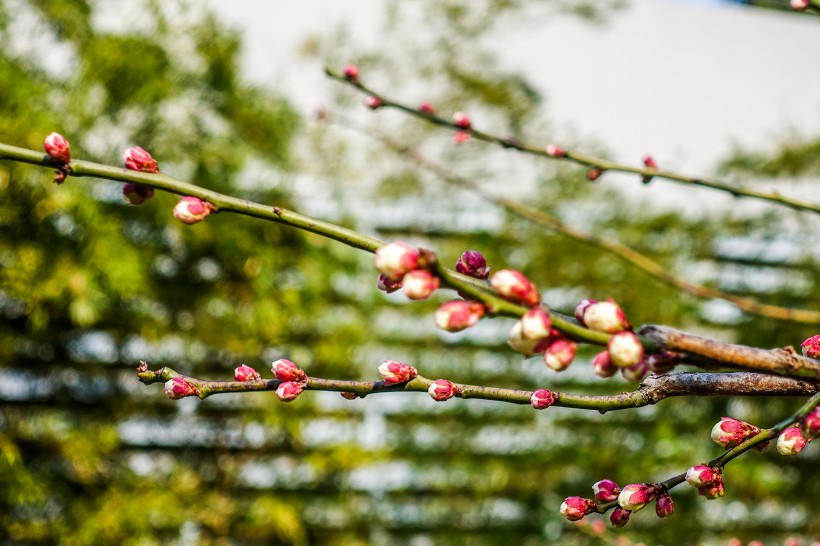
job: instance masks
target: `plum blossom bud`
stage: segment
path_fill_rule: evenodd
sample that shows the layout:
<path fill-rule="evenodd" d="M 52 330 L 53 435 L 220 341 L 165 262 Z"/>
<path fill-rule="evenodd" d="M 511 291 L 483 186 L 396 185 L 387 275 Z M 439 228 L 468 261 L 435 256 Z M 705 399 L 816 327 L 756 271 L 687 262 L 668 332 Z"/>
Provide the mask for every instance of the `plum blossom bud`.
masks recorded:
<path fill-rule="evenodd" d="M 257 380 L 261 379 L 261 375 L 252 367 L 243 364 L 236 368 L 234 376 L 235 380 L 241 382 Z"/>
<path fill-rule="evenodd" d="M 287 382 L 302 382 L 306 381 L 307 377 L 304 371 L 291 361 L 287 359 L 280 359 L 272 363 L 271 368 L 272 371 L 277 380 Z"/>
<path fill-rule="evenodd" d="M 779 436 L 777 440 L 777 450 L 780 454 L 788 456 L 795 455 L 801 452 L 805 447 L 807 442 L 801 433 L 799 428 L 795 427 L 791 427 L 784 430 Z"/>
<path fill-rule="evenodd" d="M 600 178 L 604 171 L 602 168 L 595 166 L 588 168 L 586 175 L 587 180 L 593 182 Z"/>
<path fill-rule="evenodd" d="M 173 216 L 184 223 L 190 225 L 197 223 L 203 220 L 216 209 L 211 204 L 193 196 L 185 196 L 175 206 L 173 210 Z"/>
<path fill-rule="evenodd" d="M 392 385 L 405 383 L 413 379 L 417 376 L 417 370 L 411 366 L 397 361 L 385 360 L 378 368 L 379 375 L 383 378 L 383 382 L 387 385 Z"/>
<path fill-rule="evenodd" d="M 359 70 L 357 66 L 352 64 L 349 64 L 344 67 L 343 72 L 344 78 L 349 81 L 353 83 L 358 83 L 359 79 Z"/>
<path fill-rule="evenodd" d="M 365 105 L 372 110 L 376 110 L 382 107 L 384 103 L 380 98 L 372 95 L 368 95 L 370 96 L 365 97 L 364 102 Z"/>
<path fill-rule="evenodd" d="M 462 274 L 479 279 L 483 280 L 488 278 L 491 269 L 487 264 L 485 257 L 478 251 L 469 250 L 462 253 L 456 264 L 456 271 Z"/>
<path fill-rule="evenodd" d="M 159 173 L 157 163 L 153 158 L 149 152 L 138 146 L 134 146 L 126 150 L 123 157 L 124 164 L 127 169 L 132 170 L 149 173 Z"/>
<path fill-rule="evenodd" d="M 428 298 L 440 287 L 440 281 L 438 277 L 426 270 L 413 270 L 404 275 L 402 282 L 402 288 L 406 296 L 413 300 L 423 300 Z"/>
<path fill-rule="evenodd" d="M 809 441 L 820 436 L 820 406 L 817 406 L 805 417 L 801 424 L 800 430 L 804 437 Z"/>
<path fill-rule="evenodd" d="M 594 299 L 585 299 L 580 301 L 575 309 L 574 313 L 576 318 L 580 324 L 586 326 L 584 319 L 584 314 L 587 308 L 596 303 L 598 303 L 598 301 Z"/>
<path fill-rule="evenodd" d="M 376 254 L 375 265 L 378 271 L 391 280 L 396 280 L 400 279 L 407 273 L 417 268 L 420 256 L 419 250 L 403 242 L 394 242 L 383 246 L 376 250 Z"/>
<path fill-rule="evenodd" d="M 279 385 L 276 391 L 276 395 L 279 400 L 283 402 L 290 402 L 296 399 L 304 390 L 304 384 L 300 382 L 286 381 Z"/>
<path fill-rule="evenodd" d="M 521 334 L 524 339 L 533 339 L 538 340 L 547 338 L 551 335 L 552 323 L 548 311 L 542 307 L 534 307 L 525 313 L 520 319 L 521 327 Z"/>
<path fill-rule="evenodd" d="M 507 344 L 516 352 L 529 356 L 545 351 L 550 341 L 548 340 L 528 339 L 523 337 L 522 330 L 522 324 L 520 320 L 513 324 L 508 335 Z"/>
<path fill-rule="evenodd" d="M 461 300 L 451 300 L 441 305 L 437 310 L 435 314 L 435 322 L 438 328 L 451 332 L 457 332 L 475 325 L 484 315 L 484 308 L 483 304 L 475 302 L 468 302 Z"/>
<path fill-rule="evenodd" d="M 559 511 L 561 515 L 571 521 L 576 521 L 580 520 L 586 515 L 592 513 L 595 509 L 595 502 L 590 499 L 586 499 L 576 496 L 565 498 L 561 505 Z"/>
<path fill-rule="evenodd" d="M 177 400 L 186 397 L 199 394 L 196 387 L 187 382 L 183 377 L 177 376 L 166 382 L 163 389 L 166 396 L 172 400 Z"/>
<path fill-rule="evenodd" d="M 726 449 L 731 449 L 743 442 L 747 438 L 760 432 L 759 428 L 739 420 L 729 417 L 721 417 L 721 421 L 715 424 L 711 432 L 711 437 L 714 442 Z"/>
<path fill-rule="evenodd" d="M 463 130 L 457 130 L 453 136 L 453 140 L 455 144 L 462 144 L 466 142 L 470 139 L 471 135 L 469 131 Z"/>
<path fill-rule="evenodd" d="M 432 383 L 428 389 L 428 392 L 435 401 L 443 402 L 451 398 L 458 393 L 457 387 L 450 381 L 445 379 L 437 379 Z"/>
<path fill-rule="evenodd" d="M 508 300 L 531 307 L 540 304 L 540 294 L 534 284 L 530 281 L 519 271 L 505 269 L 497 272 L 491 277 L 490 282 L 494 290 L 502 297 Z"/>
<path fill-rule="evenodd" d="M 457 112 L 453 114 L 453 124 L 457 126 L 459 129 L 466 130 L 471 130 L 471 121 L 465 113 L 461 112 Z"/>
<path fill-rule="evenodd" d="M 718 498 L 724 496 L 725 490 L 722 476 L 717 475 L 710 484 L 705 485 L 698 488 L 698 494 L 709 500 L 713 500 Z"/>
<path fill-rule="evenodd" d="M 125 183 L 122 189 L 122 193 L 125 200 L 130 204 L 136 206 L 142 205 L 146 201 L 153 197 L 154 193 L 154 189 L 148 186 L 132 183 Z"/>
<path fill-rule="evenodd" d="M 649 369 L 645 359 L 641 359 L 635 365 L 625 368 L 619 368 L 624 379 L 630 382 L 637 383 L 642 381 L 649 372 Z"/>
<path fill-rule="evenodd" d="M 45 138 L 43 147 L 46 153 L 53 162 L 63 164 L 67 164 L 71 162 L 70 151 L 70 146 L 68 141 L 60 133 L 53 132 Z"/>
<path fill-rule="evenodd" d="M 685 478 L 686 482 L 694 487 L 699 488 L 703 486 L 711 484 L 719 474 L 706 465 L 695 465 L 697 466 L 690 467 L 686 473 Z"/>
<path fill-rule="evenodd" d="M 552 392 L 546 389 L 538 389 L 533 392 L 530 399 L 530 403 L 533 408 L 538 410 L 545 409 L 552 405 L 555 401 L 555 397 Z"/>
<path fill-rule="evenodd" d="M 621 490 L 617 483 L 609 479 L 604 479 L 595 483 L 592 487 L 595 499 L 602 502 L 610 502 L 616 500 Z"/>
<path fill-rule="evenodd" d="M 567 154 L 562 148 L 554 144 L 548 144 L 545 148 L 545 152 L 548 156 L 553 157 L 563 157 Z"/>
<path fill-rule="evenodd" d="M 644 166 L 649 170 L 657 170 L 658 166 L 654 159 L 651 155 L 646 155 L 643 160 Z M 652 181 L 653 175 L 642 175 L 641 178 L 642 183 L 647 184 Z"/>
<path fill-rule="evenodd" d="M 574 359 L 577 349 L 577 344 L 574 342 L 565 338 L 560 338 L 549 344 L 543 355 L 544 361 L 547 367 L 557 372 L 567 369 Z"/>
<path fill-rule="evenodd" d="M 650 371 L 654 372 L 656 374 L 663 374 L 672 370 L 682 359 L 680 354 L 669 351 L 665 351 L 653 354 L 646 357 L 646 361 Z"/>
<path fill-rule="evenodd" d="M 622 489 L 618 497 L 618 502 L 621 507 L 632 512 L 637 511 L 641 509 L 654 499 L 654 487 L 650 484 L 629 484 Z"/>
<path fill-rule="evenodd" d="M 428 115 L 435 115 L 436 112 L 434 106 L 429 102 L 422 102 L 419 107 L 419 111 Z"/>
<path fill-rule="evenodd" d="M 802 342 L 801 346 L 803 355 L 807 357 L 816 359 L 820 359 L 820 335 L 815 335 L 808 338 Z"/>
<path fill-rule="evenodd" d="M 612 300 L 594 302 L 584 308 L 581 322 L 590 329 L 597 331 L 614 334 L 631 328 L 630 324 L 620 306 Z M 580 306 L 585 302 L 581 302 Z"/>
<path fill-rule="evenodd" d="M 634 332 L 630 331 L 622 331 L 609 338 L 607 346 L 612 363 L 621 368 L 627 368 L 635 365 L 643 359 L 644 350 L 640 340 Z"/>
<path fill-rule="evenodd" d="M 612 513 L 609 518 L 612 525 L 616 528 L 621 528 L 625 526 L 628 522 L 631 515 L 631 511 L 622 509 L 624 508 L 617 507 Z"/>
<path fill-rule="evenodd" d="M 402 280 L 393 280 L 389 278 L 383 274 L 380 274 L 377 281 L 377 288 L 380 290 L 389 294 L 398 290 L 402 288 Z"/>
<path fill-rule="evenodd" d="M 672 498 L 668 491 L 664 491 L 658 498 L 656 505 L 656 513 L 659 518 L 665 518 L 673 514 L 674 510 L 674 503 Z"/>
<path fill-rule="evenodd" d="M 598 377 L 605 378 L 611 377 L 618 372 L 619 368 L 613 364 L 608 351 L 600 351 L 593 359 L 592 363 L 593 367 L 593 371 Z"/>
<path fill-rule="evenodd" d="M 810 0 L 790 0 L 790 5 L 793 10 L 798 11 L 804 11 L 808 8 L 810 4 Z"/>

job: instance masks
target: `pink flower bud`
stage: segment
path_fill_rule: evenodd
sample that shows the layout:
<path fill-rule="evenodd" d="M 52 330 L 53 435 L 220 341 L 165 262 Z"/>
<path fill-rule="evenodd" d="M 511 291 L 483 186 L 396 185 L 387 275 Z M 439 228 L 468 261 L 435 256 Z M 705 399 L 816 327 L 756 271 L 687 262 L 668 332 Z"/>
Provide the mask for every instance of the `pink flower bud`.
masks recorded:
<path fill-rule="evenodd" d="M 808 8 L 810 4 L 810 0 L 790 0 L 790 5 L 793 10 L 798 11 L 804 11 Z"/>
<path fill-rule="evenodd" d="M 538 389 L 533 392 L 530 399 L 530 403 L 533 408 L 538 410 L 545 409 L 552 405 L 555 401 L 555 397 L 552 392 L 546 389 Z"/>
<path fill-rule="evenodd" d="M 610 502 L 616 500 L 621 490 L 617 483 L 609 479 L 604 479 L 595 483 L 592 487 L 595 499 L 602 502 Z"/>
<path fill-rule="evenodd" d="M 436 112 L 434 106 L 429 102 L 423 102 L 419 107 L 419 111 L 428 115 L 435 115 Z"/>
<path fill-rule="evenodd" d="M 60 133 L 53 132 L 45 138 L 43 147 L 50 160 L 55 163 L 66 164 L 70 163 L 71 159 L 69 142 Z"/>
<path fill-rule="evenodd" d="M 715 477 L 719 475 L 706 465 L 695 465 L 697 466 L 690 467 L 687 472 L 685 478 L 686 482 L 694 487 L 698 488 L 712 483 Z"/>
<path fill-rule="evenodd" d="M 658 166 L 654 159 L 651 155 L 646 155 L 643 160 L 644 166 L 648 169 L 656 169 L 659 167 Z"/>
<path fill-rule="evenodd" d="M 670 372 L 675 366 L 681 362 L 682 358 L 678 353 L 667 351 L 653 354 L 646 357 L 646 362 L 649 368 L 649 370 L 659 375 Z"/>
<path fill-rule="evenodd" d="M 154 189 L 148 186 L 132 183 L 125 183 L 122 189 L 122 194 L 126 201 L 132 205 L 137 206 L 141 205 L 146 201 L 153 197 L 154 193 Z"/>
<path fill-rule="evenodd" d="M 705 497 L 708 500 L 716 499 L 723 496 L 725 492 L 722 476 L 716 475 L 711 483 L 698 488 L 698 494 Z"/>
<path fill-rule="evenodd" d="M 514 351 L 528 356 L 537 354 L 541 352 L 545 351 L 551 340 L 547 339 L 528 339 L 523 337 L 522 330 L 522 324 L 520 320 L 513 324 L 508 335 L 507 343 Z"/>
<path fill-rule="evenodd" d="M 440 287 L 440 281 L 438 277 L 426 270 L 413 270 L 404 275 L 402 282 L 402 287 L 404 292 L 407 297 L 413 300 L 423 300 L 428 298 Z"/>
<path fill-rule="evenodd" d="M 801 452 L 805 447 L 807 442 L 801 433 L 800 429 L 796 427 L 791 427 L 784 430 L 779 436 L 777 440 L 777 450 L 780 454 L 788 456 L 795 455 Z"/>
<path fill-rule="evenodd" d="M 465 113 L 461 112 L 457 112 L 453 114 L 453 122 L 459 129 L 466 130 L 471 130 L 471 121 Z"/>
<path fill-rule="evenodd" d="M 808 338 L 802 342 L 801 346 L 803 355 L 807 357 L 816 359 L 820 359 L 820 335 L 815 335 Z"/>
<path fill-rule="evenodd" d="M 466 142 L 470 139 L 471 135 L 469 131 L 463 130 L 457 130 L 453 136 L 453 140 L 455 144 L 462 144 Z"/>
<path fill-rule="evenodd" d="M 521 334 L 524 339 L 538 340 L 547 338 L 551 335 L 552 323 L 548 311 L 542 307 L 534 307 L 525 313 L 520 319 L 521 327 Z"/>
<path fill-rule="evenodd" d="M 476 324 L 484 315 L 484 308 L 483 304 L 475 302 L 468 302 L 461 300 L 451 300 L 441 305 L 437 310 L 435 314 L 435 323 L 440 329 L 451 332 L 455 332 L 463 330 Z"/>
<path fill-rule="evenodd" d="M 399 280 L 393 280 L 389 278 L 383 274 L 380 274 L 377 281 L 377 287 L 378 289 L 387 293 L 391 293 L 401 289 L 402 285 L 401 277 Z"/>
<path fill-rule="evenodd" d="M 212 205 L 198 198 L 190 196 L 185 196 L 175 206 L 173 210 L 173 216 L 177 219 L 186 224 L 191 225 L 199 222 L 203 220 L 215 210 Z"/>
<path fill-rule="evenodd" d="M 567 154 L 562 148 L 554 144 L 550 144 L 545 147 L 545 152 L 548 156 L 553 157 L 563 157 Z"/>
<path fill-rule="evenodd" d="M 550 343 L 543 355 L 544 361 L 547 367 L 557 372 L 567 369 L 574 359 L 577 349 L 577 344 L 574 342 L 565 338 L 559 338 Z"/>
<path fill-rule="evenodd" d="M 587 180 L 593 182 L 600 178 L 604 171 L 602 168 L 595 166 L 588 168 L 586 175 Z"/>
<path fill-rule="evenodd" d="M 166 382 L 163 389 L 166 396 L 172 400 L 177 400 L 186 397 L 199 394 L 197 390 L 194 386 L 187 382 L 184 378 L 177 376 Z"/>
<path fill-rule="evenodd" d="M 591 303 L 584 308 L 581 322 L 590 329 L 597 331 L 613 334 L 632 328 L 624 313 L 618 304 L 610 300 Z"/>
<path fill-rule="evenodd" d="M 378 368 L 379 375 L 383 378 L 383 382 L 387 385 L 392 385 L 405 383 L 413 379 L 417 376 L 417 370 L 413 367 L 397 361 L 385 360 Z"/>
<path fill-rule="evenodd" d="M 635 365 L 625 368 L 619 368 L 624 379 L 627 381 L 635 383 L 641 382 L 649 372 L 649 369 L 645 359 L 641 359 Z"/>
<path fill-rule="evenodd" d="M 715 424 L 711 432 L 711 437 L 714 442 L 726 449 L 730 449 L 740 444 L 747 438 L 760 432 L 759 428 L 739 420 L 729 417 L 721 417 L 721 421 Z"/>
<path fill-rule="evenodd" d="M 257 380 L 261 379 L 261 375 L 252 367 L 243 364 L 236 368 L 234 376 L 235 380 L 241 382 Z"/>
<path fill-rule="evenodd" d="M 540 304 L 540 294 L 534 284 L 530 281 L 520 272 L 516 270 L 500 270 L 491 277 L 490 282 L 494 290 L 502 297 L 508 300 L 531 307 Z"/>
<path fill-rule="evenodd" d="M 588 308 L 599 301 L 592 299 L 584 299 L 576 306 L 574 314 L 578 322 L 586 327 L 584 320 L 584 314 Z"/>
<path fill-rule="evenodd" d="M 640 510 L 655 498 L 654 493 L 654 487 L 650 484 L 629 484 L 622 489 L 618 497 L 618 502 L 621 507 L 627 510 L 634 512 Z"/>
<path fill-rule="evenodd" d="M 659 518 L 665 518 L 673 514 L 674 510 L 674 503 L 672 498 L 668 491 L 664 491 L 658 498 L 656 505 L 656 513 Z"/>
<path fill-rule="evenodd" d="M 487 264 L 485 257 L 478 251 L 467 250 L 462 254 L 456 264 L 456 271 L 462 274 L 479 279 L 483 280 L 488 278 L 491 269 Z"/>
<path fill-rule="evenodd" d="M 370 95 L 364 98 L 364 103 L 369 109 L 376 110 L 382 107 L 384 103 L 380 98 L 375 96 Z"/>
<path fill-rule="evenodd" d="M 566 498 L 561 505 L 559 511 L 562 516 L 571 521 L 577 521 L 583 519 L 588 514 L 594 511 L 596 507 L 595 502 L 590 499 L 586 499 L 576 496 Z"/>
<path fill-rule="evenodd" d="M 817 406 L 804 418 L 801 424 L 800 429 L 805 438 L 810 441 L 820 436 L 820 406 Z"/>
<path fill-rule="evenodd" d="M 608 350 L 612 363 L 621 368 L 626 368 L 634 366 L 640 362 L 644 354 L 644 350 L 640 340 L 634 332 L 630 331 L 622 331 L 612 336 L 608 341 Z"/>
<path fill-rule="evenodd" d="M 305 372 L 291 361 L 287 359 L 280 359 L 272 363 L 271 368 L 272 371 L 277 380 L 285 382 L 303 382 L 307 380 Z"/>
<path fill-rule="evenodd" d="M 394 242 L 383 246 L 376 250 L 375 267 L 388 278 L 392 280 L 396 280 L 400 279 L 407 273 L 417 268 L 420 256 L 419 250 L 403 242 Z"/>
<path fill-rule="evenodd" d="M 285 381 L 279 385 L 276 391 L 276 395 L 281 402 L 290 402 L 296 399 L 304 390 L 304 384 L 299 382 Z"/>
<path fill-rule="evenodd" d="M 616 507 L 613 511 L 609 518 L 612 525 L 616 528 L 621 528 L 625 526 L 628 522 L 631 515 L 631 511 L 622 509 L 624 508 Z"/>
<path fill-rule="evenodd" d="M 348 81 L 355 83 L 358 83 L 359 79 L 359 71 L 356 65 L 350 64 L 344 67 L 343 72 L 344 78 Z"/>
<path fill-rule="evenodd" d="M 436 401 L 442 402 L 447 400 L 458 394 L 457 388 L 451 381 L 444 379 L 437 379 L 432 383 L 428 389 L 428 392 L 432 398 Z"/>
<path fill-rule="evenodd" d="M 132 170 L 149 173 L 159 173 L 157 163 L 152 157 L 150 153 L 140 147 L 136 146 L 126 150 L 123 157 L 124 164 L 127 169 Z"/>
<path fill-rule="evenodd" d="M 595 375 L 602 378 L 610 378 L 618 372 L 619 368 L 613 364 L 608 351 L 600 351 L 593 359 L 592 364 Z"/>

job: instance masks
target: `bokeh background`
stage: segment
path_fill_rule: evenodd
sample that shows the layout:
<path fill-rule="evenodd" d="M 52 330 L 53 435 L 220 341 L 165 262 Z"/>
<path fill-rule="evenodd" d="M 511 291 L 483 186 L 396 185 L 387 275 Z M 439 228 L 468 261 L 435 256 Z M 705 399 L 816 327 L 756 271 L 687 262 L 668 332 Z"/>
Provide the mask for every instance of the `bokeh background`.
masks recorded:
<path fill-rule="evenodd" d="M 650 510 L 636 514 L 626 528 L 597 536 L 562 519 L 556 510 L 565 496 L 590 494 L 590 484 L 606 476 L 624 483 L 664 479 L 718 453 L 707 432 L 722 414 L 769 426 L 799 406 L 796 399 L 671 399 L 651 408 L 602 415 L 556 407 L 544 412 L 475 400 L 435 403 L 424 394 L 380 395 L 350 402 L 332 393 L 306 393 L 289 405 L 266 393 L 168 401 L 158 386 L 141 386 L 133 370 L 140 359 L 203 378 L 229 378 L 241 362 L 265 371 L 276 358 L 290 357 L 314 377 L 372 379 L 384 358 L 411 362 L 426 376 L 480 384 L 604 394 L 635 388 L 620 379 L 598 381 L 589 370 L 593 350 L 582 349 L 573 368 L 559 375 L 506 349 L 507 319 L 492 320 L 458 336 L 435 331 L 431 314 L 449 293 L 418 304 L 376 290 L 372 257 L 311 234 L 227 214 L 190 227 L 171 221 L 174 197 L 160 194 L 139 209 L 123 203 L 118 184 L 78 178 L 56 187 L 45 170 L 2 161 L 0 172 L 0 544 L 614 544 L 617 539 L 648 544 L 726 544 L 732 537 L 780 545 L 790 536 L 807 545 L 820 536 L 817 446 L 792 459 L 770 452 L 748 454 L 728 467 L 726 497 L 707 503 L 685 487 L 673 491 L 678 512 L 661 521 Z M 387 239 L 401 239 L 432 248 L 452 264 L 464 249 L 481 249 L 496 268 L 518 267 L 536 281 L 549 305 L 568 314 L 582 297 L 616 297 L 635 323 L 663 323 L 730 341 L 765 347 L 797 344 L 816 329 L 745 316 L 726 303 L 695 301 L 604 253 L 521 220 L 424 172 L 352 126 L 385 133 L 499 195 L 528 202 L 579 228 L 627 243 L 689 279 L 780 305 L 815 308 L 820 295 L 820 225 L 814 216 L 659 181 L 644 187 L 635 177 L 608 175 L 592 186 L 578 168 L 530 158 L 477 142 L 454 147 L 451 134 L 389 111 L 369 112 L 356 92 L 322 76 L 322 67 L 356 62 L 368 84 L 412 105 L 431 100 L 442 114 L 464 109 L 479 126 L 535 143 L 553 142 L 635 164 L 648 152 L 663 166 L 816 201 L 820 75 L 811 56 L 820 46 L 817 17 L 735 3 L 514 1 L 312 2 L 7 0 L 0 3 L 0 140 L 36 150 L 54 129 L 69 137 L 74 157 L 118 165 L 124 148 L 138 144 L 153 153 L 162 171 L 209 188 L 305 212 Z M 316 121 L 317 106 L 340 123 Z"/>

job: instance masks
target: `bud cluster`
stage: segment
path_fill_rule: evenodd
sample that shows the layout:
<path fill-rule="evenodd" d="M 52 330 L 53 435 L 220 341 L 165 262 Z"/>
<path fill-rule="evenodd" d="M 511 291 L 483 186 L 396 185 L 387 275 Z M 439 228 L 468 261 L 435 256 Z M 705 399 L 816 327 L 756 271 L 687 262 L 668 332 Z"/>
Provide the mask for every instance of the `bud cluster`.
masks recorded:
<path fill-rule="evenodd" d="M 290 402 L 296 399 L 304 390 L 308 381 L 306 373 L 294 363 L 287 359 L 280 359 L 272 363 L 271 370 L 277 380 L 281 382 L 277 388 L 276 395 L 281 402 Z"/>
<path fill-rule="evenodd" d="M 377 249 L 375 264 L 380 273 L 377 285 L 380 290 L 390 293 L 402 288 L 407 297 L 414 300 L 421 300 L 429 298 L 440 286 L 440 278 L 423 267 L 425 261 L 422 257 L 422 253 L 419 249 L 402 242 L 393 242 Z"/>
<path fill-rule="evenodd" d="M 686 482 L 698 489 L 698 494 L 710 500 L 723 496 L 724 492 L 724 486 L 720 467 L 710 467 L 706 465 L 697 465 L 688 469 L 685 478 Z"/>

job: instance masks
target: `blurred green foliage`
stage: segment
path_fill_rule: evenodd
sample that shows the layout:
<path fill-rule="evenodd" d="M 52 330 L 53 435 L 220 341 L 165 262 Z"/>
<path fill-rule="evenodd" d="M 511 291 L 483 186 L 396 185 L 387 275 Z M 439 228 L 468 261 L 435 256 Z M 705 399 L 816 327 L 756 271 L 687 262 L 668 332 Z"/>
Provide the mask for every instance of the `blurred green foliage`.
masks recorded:
<path fill-rule="evenodd" d="M 501 386 L 612 394 L 630 388 L 620 380 L 596 381 L 586 365 L 595 351 L 584 349 L 570 372 L 556 376 L 535 359 L 523 361 L 504 348 L 508 320 L 486 321 L 474 331 L 455 336 L 435 332 L 430 315 L 446 294 L 416 305 L 376 291 L 371 257 L 315 236 L 237 216 L 217 215 L 191 228 L 171 221 L 172 196 L 159 195 L 139 209 L 123 203 L 118 184 L 77 178 L 55 187 L 45 171 L 3 161 L 0 170 L 0 541 L 4 544 L 536 544 L 612 542 L 618 534 L 649 544 L 724 543 L 732 536 L 782 542 L 784 536 L 816 537 L 817 449 L 788 461 L 774 453 L 748 454 L 727 470 L 727 497 L 707 504 L 686 489 L 674 493 L 679 512 L 667 521 L 640 512 L 625 529 L 594 539 L 556 514 L 564 496 L 589 494 L 591 484 L 604 476 L 626 482 L 663 479 L 717 454 L 707 435 L 717 417 L 728 413 L 766 426 L 797 407 L 799 400 L 668 400 L 653 408 L 599 415 L 555 408 L 544 412 L 471 400 L 436 404 L 423 395 L 374 396 L 350 402 L 330 393 L 307 393 L 288 406 L 266 393 L 174 402 L 139 384 L 132 370 L 140 359 L 201 377 L 228 378 L 241 361 L 261 369 L 285 355 L 317 377 L 372 378 L 381 359 L 409 360 L 428 376 Z M 544 289 L 552 306 L 567 313 L 582 297 L 617 297 L 635 323 L 661 322 L 759 346 L 791 345 L 814 331 L 758 319 L 724 317 L 610 257 L 498 211 L 414 168 L 376 143 L 300 118 L 288 101 L 274 91 L 247 83 L 238 67 L 242 34 L 187 2 L 140 2 L 139 24 L 111 30 L 100 26 L 97 2 L 16 2 L 14 15 L 0 3 L 0 134 L 5 142 L 38 150 L 45 135 L 57 129 L 71 140 L 73 156 L 117 165 L 125 147 L 137 144 L 152 152 L 162 171 L 219 191 L 324 215 L 362 231 L 430 246 L 450 263 L 466 248 L 482 250 L 495 267 L 520 267 Z M 794 227 L 792 212 L 690 218 L 625 199 L 623 193 L 585 183 L 582 173 L 477 144 L 454 148 L 447 133 L 385 111 L 374 115 L 351 105 L 359 96 L 328 81 L 338 107 L 497 191 L 511 193 L 589 231 L 618 238 L 683 274 L 779 304 L 810 307 L 819 297 L 817 256 L 774 252 L 811 239 L 811 221 Z M 483 123 L 527 140 L 548 142 L 552 129 L 543 112 L 542 96 L 520 75 L 504 68 L 486 37 L 494 25 L 524 17 L 547 20 L 566 10 L 600 19 L 616 4 L 485 2 L 389 3 L 385 30 L 401 48 L 362 50 L 344 30 L 312 39 L 304 50 L 336 66 L 355 59 L 373 83 L 407 100 L 432 100 L 442 112 L 464 108 Z M 768 271 L 781 281 L 766 289 L 752 281 Z M 45 39 L 43 47 L 24 47 L 31 35 Z"/>

